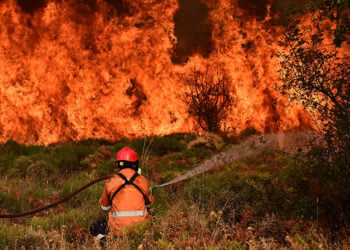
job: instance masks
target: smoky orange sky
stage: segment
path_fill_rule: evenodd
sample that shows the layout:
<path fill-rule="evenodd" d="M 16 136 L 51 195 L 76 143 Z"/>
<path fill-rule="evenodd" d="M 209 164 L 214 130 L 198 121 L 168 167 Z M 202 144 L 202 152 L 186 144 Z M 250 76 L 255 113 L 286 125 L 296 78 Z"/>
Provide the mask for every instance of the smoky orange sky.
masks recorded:
<path fill-rule="evenodd" d="M 223 123 L 223 129 L 239 132 L 248 127 L 253 127 L 262 132 L 272 132 L 301 129 L 309 126 L 310 120 L 300 107 L 285 106 L 286 102 L 273 87 L 278 81 L 279 59 L 275 56 L 279 50 L 278 41 L 284 32 L 279 23 L 285 12 L 288 1 L 201 0 L 71 0 L 37 0 L 33 1 L 19 0 L 1 0 L 0 8 L 0 141 L 14 140 L 24 143 L 43 144 L 88 138 L 103 138 L 114 140 L 124 137 L 199 131 L 195 119 L 189 116 L 183 100 L 184 86 L 183 77 L 194 68 L 203 69 L 208 65 L 221 65 L 228 73 L 231 79 L 231 89 L 235 89 L 238 102 Z M 304 1 L 292 1 L 299 8 L 303 8 Z"/>

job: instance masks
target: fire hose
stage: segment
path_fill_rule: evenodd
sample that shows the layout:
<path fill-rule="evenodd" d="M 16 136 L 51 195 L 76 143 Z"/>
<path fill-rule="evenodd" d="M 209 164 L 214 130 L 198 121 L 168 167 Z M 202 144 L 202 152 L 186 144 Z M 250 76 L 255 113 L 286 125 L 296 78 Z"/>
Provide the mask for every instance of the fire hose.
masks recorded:
<path fill-rule="evenodd" d="M 232 162 L 257 153 L 258 152 L 263 150 L 281 148 L 281 146 L 276 145 L 277 140 L 275 139 L 278 137 L 270 135 L 270 136 L 265 137 L 266 141 L 261 141 L 260 139 L 254 138 L 249 139 L 239 145 L 233 145 L 225 150 L 200 164 L 193 169 L 165 183 L 158 185 L 156 185 L 150 188 L 151 191 L 157 188 L 163 187 L 174 184 L 204 173 L 212 169 L 220 167 Z M 26 216 L 35 214 L 56 206 L 68 200 L 72 197 L 76 195 L 87 188 L 99 182 L 107 179 L 112 176 L 106 176 L 94 180 L 77 190 L 71 193 L 65 197 L 55 202 L 43 207 L 26 212 L 15 214 L 0 214 L 0 218 L 13 218 Z M 284 148 L 285 152 L 291 151 L 291 148 Z"/>
<path fill-rule="evenodd" d="M 13 218 L 22 217 L 35 214 L 49 209 L 69 200 L 71 198 L 89 187 L 99 182 L 107 179 L 111 177 L 112 176 L 105 176 L 94 180 L 75 191 L 55 202 L 45 206 L 36 209 L 21 213 L 15 214 L 0 214 L 0 218 Z M 151 187 L 151 190 L 158 187 L 169 185 L 172 184 L 165 183 L 164 184 Z"/>
<path fill-rule="evenodd" d="M 217 155 L 199 165 L 195 168 L 182 175 L 179 176 L 165 183 L 158 185 L 152 186 L 150 189 L 151 192 L 157 188 L 163 187 L 177 183 L 193 177 L 205 172 L 219 165 L 223 165 L 230 161 L 231 157 L 225 154 L 225 152 L 222 152 Z M 51 208 L 69 200 L 71 198 L 84 190 L 89 187 L 99 182 L 107 179 L 112 176 L 106 176 L 94 180 L 75 191 L 71 193 L 65 197 L 57 201 L 46 206 L 25 212 L 16 214 L 0 214 L 0 218 L 13 218 L 22 217 L 35 214 Z"/>
<path fill-rule="evenodd" d="M 91 182 L 85 185 L 79 189 L 71 193 L 65 197 L 55 202 L 43 207 L 29 211 L 21 213 L 15 214 L 2 214 L 1 213 L 0 218 L 12 218 L 21 217 L 38 213 L 56 206 L 66 201 L 72 197 L 76 195 L 87 188 L 101 181 L 108 179 L 111 176 L 106 176 L 94 180 Z"/>
<path fill-rule="evenodd" d="M 22 217 L 35 214 L 49 209 L 69 200 L 71 198 L 89 187 L 99 182 L 107 179 L 111 177 L 112 176 L 105 176 L 94 180 L 75 191 L 55 202 L 45 206 L 36 209 L 21 213 L 15 214 L 0 214 L 0 218 L 13 218 Z M 151 192 L 154 188 L 166 186 L 172 184 L 172 183 L 168 182 L 161 185 L 159 185 L 151 187 Z"/>

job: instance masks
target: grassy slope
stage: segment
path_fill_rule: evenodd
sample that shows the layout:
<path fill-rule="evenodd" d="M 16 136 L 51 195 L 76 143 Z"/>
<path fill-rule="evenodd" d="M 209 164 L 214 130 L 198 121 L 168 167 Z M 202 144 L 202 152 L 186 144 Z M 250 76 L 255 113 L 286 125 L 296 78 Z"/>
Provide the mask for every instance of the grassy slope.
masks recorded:
<path fill-rule="evenodd" d="M 305 169 L 290 158 L 278 153 L 264 152 L 245 159 L 240 162 L 234 162 L 214 171 L 168 187 L 154 190 L 156 201 L 154 205 L 155 216 L 152 225 L 141 225 L 118 239 L 110 237 L 108 247 L 151 249 L 195 248 L 220 249 L 270 248 L 298 248 L 350 247 L 349 239 L 329 237 L 330 233 L 322 225 L 322 213 L 309 187 L 311 180 L 303 176 Z M 222 143 L 208 143 L 208 145 L 197 145 L 188 150 L 188 144 L 196 138 L 191 134 L 175 134 L 170 136 L 124 140 L 114 143 L 103 140 L 89 140 L 47 146 L 24 146 L 12 141 L 0 145 L 0 213 L 14 213 L 40 207 L 66 195 L 95 178 L 113 173 L 113 154 L 125 145 L 133 147 L 144 156 L 143 173 L 154 184 L 163 183 L 193 168 L 199 163 L 217 153 L 223 146 L 233 142 L 237 143 L 238 139 L 227 139 Z M 88 236 L 88 227 L 95 220 L 106 215 L 99 209 L 97 203 L 103 187 L 103 183 L 99 183 L 76 196 L 67 203 L 34 216 L 17 219 L 0 220 L 0 248 L 38 247 L 43 248 L 81 248 L 94 249 L 98 247 L 94 239 Z"/>

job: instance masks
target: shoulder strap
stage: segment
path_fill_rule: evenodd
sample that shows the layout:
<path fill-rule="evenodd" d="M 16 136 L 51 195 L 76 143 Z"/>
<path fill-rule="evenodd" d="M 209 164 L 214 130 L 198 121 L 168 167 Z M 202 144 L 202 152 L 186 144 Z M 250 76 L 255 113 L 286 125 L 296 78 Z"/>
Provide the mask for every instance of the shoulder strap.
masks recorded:
<path fill-rule="evenodd" d="M 115 191 L 111 197 L 110 202 L 112 205 L 112 202 L 117 193 L 123 188 L 127 185 L 128 181 L 125 176 L 120 173 L 118 173 L 118 177 L 119 175 L 124 181 L 124 183 Z"/>
<path fill-rule="evenodd" d="M 150 201 L 147 195 L 143 192 L 141 188 L 134 183 L 135 179 L 137 178 L 139 174 L 136 172 L 130 179 L 129 181 L 123 174 L 119 173 L 118 174 L 119 178 L 120 176 L 124 181 L 124 182 L 113 194 L 110 200 L 110 201 L 112 205 L 112 202 L 117 193 L 127 185 L 132 185 L 141 192 L 145 201 L 145 204 L 148 205 L 150 204 Z"/>

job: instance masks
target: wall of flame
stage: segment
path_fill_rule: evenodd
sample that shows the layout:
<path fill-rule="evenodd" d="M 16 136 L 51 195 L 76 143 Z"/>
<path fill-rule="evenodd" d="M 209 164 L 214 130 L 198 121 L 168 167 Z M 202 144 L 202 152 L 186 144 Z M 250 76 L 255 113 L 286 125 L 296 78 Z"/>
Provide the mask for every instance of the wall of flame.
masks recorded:
<path fill-rule="evenodd" d="M 208 64 L 224 66 L 232 79 L 232 87 L 236 90 L 238 103 L 224 123 L 225 128 L 235 128 L 237 132 L 251 126 L 261 131 L 269 132 L 305 128 L 311 123 L 300 107 L 284 107 L 284 102 L 273 88 L 278 81 L 278 59 L 275 55 L 279 50 L 277 42 L 283 31 L 278 26 L 271 24 L 272 17 L 268 5 L 266 15 L 259 19 L 249 16 L 238 6 L 238 2 L 230 0 L 202 1 L 205 15 L 199 20 L 207 30 L 202 40 L 189 47 L 179 34 L 186 23 L 179 15 L 183 1 L 169 0 L 118 1 L 117 7 L 106 0 L 84 1 L 44 1 L 34 10 L 27 10 L 15 0 L 0 1 L 0 141 L 11 139 L 24 143 L 47 144 L 61 141 L 88 138 L 104 138 L 114 140 L 118 138 L 177 132 L 199 131 L 195 120 L 187 114 L 185 105 L 182 100 L 184 88 L 183 75 L 194 67 L 200 69 Z M 196 42 L 196 35 L 189 42 Z M 176 23 L 178 17 L 182 22 Z"/>

